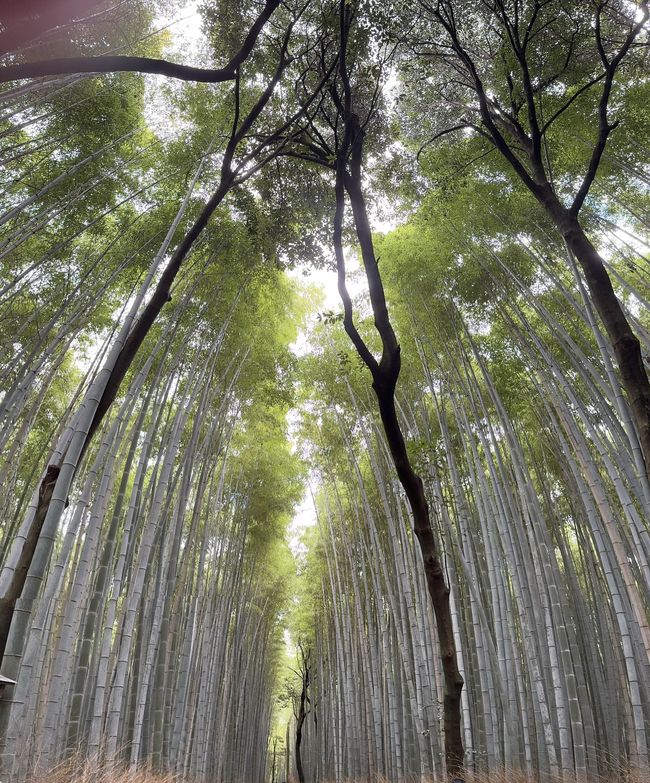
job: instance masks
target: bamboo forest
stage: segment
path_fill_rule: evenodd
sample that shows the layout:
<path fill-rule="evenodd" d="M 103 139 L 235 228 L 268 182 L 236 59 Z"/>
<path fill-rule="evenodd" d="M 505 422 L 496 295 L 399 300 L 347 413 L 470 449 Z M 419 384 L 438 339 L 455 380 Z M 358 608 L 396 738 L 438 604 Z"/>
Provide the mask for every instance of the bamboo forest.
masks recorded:
<path fill-rule="evenodd" d="M 650 783 L 650 0 L 0 0 L 0 782 L 27 783 Z"/>

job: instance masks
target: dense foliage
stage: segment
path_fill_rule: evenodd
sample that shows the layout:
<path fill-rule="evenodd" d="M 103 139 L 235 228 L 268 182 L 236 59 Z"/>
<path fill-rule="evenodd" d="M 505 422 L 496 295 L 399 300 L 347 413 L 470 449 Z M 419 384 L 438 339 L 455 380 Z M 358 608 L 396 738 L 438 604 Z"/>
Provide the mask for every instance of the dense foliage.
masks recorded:
<path fill-rule="evenodd" d="M 510 767 L 582 782 L 650 767 L 650 410 L 648 25 L 648 2 L 547 0 L 293 3 L 217 0 L 192 8 L 147 0 L 96 2 L 54 20 L 34 4 L 31 39 L 20 19 L 3 23 L 0 44 L 14 28 L 18 44 L 0 60 L 0 180 L 0 508 L 0 673 L 11 681 L 0 695 L 1 774 L 20 781 L 77 754 L 94 769 L 124 765 L 208 781 L 404 779 Z M 338 282 L 343 308 L 300 281 L 301 273 Z M 460 736 L 452 746 L 454 671 Z M 389 231 L 370 231 L 383 215 Z"/>

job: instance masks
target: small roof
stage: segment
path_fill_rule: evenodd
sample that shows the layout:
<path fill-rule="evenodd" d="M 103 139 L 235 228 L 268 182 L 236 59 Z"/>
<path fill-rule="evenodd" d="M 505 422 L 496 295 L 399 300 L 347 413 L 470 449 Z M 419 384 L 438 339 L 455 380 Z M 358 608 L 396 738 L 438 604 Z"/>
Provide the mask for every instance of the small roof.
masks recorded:
<path fill-rule="evenodd" d="M 0 675 L 0 685 L 5 684 L 16 684 L 16 681 L 13 680 L 6 677 L 2 675 Z"/>

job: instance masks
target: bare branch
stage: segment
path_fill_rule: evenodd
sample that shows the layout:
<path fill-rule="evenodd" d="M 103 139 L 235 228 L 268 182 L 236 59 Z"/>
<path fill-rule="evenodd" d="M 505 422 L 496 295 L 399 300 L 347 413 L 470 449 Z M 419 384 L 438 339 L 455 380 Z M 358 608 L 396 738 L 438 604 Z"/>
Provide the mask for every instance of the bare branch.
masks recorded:
<path fill-rule="evenodd" d="M 416 158 L 419 162 L 421 155 L 427 147 L 431 146 L 436 141 L 444 136 L 457 131 L 472 127 L 470 123 L 463 122 L 463 123 L 447 128 L 439 132 L 422 144 L 417 153 Z"/>
<path fill-rule="evenodd" d="M 154 58 L 116 55 L 112 56 L 80 57 L 60 58 L 17 65 L 3 66 L 0 70 L 0 82 L 4 83 L 23 79 L 62 74 L 81 73 L 100 73 L 133 72 L 157 74 L 186 81 L 216 83 L 233 80 L 236 71 L 227 69 L 202 69 L 175 63 L 166 60 Z"/>
<path fill-rule="evenodd" d="M 596 177 L 605 148 L 610 134 L 618 126 L 619 120 L 610 124 L 608 115 L 610 98 L 617 69 L 639 34 L 644 28 L 650 14 L 647 0 L 643 0 L 638 7 L 641 13 L 638 23 L 632 25 L 620 49 L 607 65 L 605 73 L 603 88 L 598 109 L 598 132 L 597 137 L 585 176 L 570 208 L 571 215 L 577 216 Z M 603 5 L 599 5 L 597 13 L 597 40 L 600 52 L 602 46 L 599 19 Z"/>
<path fill-rule="evenodd" d="M 542 135 L 544 135 L 548 129 L 579 97 L 604 78 L 606 74 L 603 72 L 598 76 L 586 83 L 575 92 L 543 125 L 541 131 Z"/>
<path fill-rule="evenodd" d="M 142 57 L 122 56 L 70 57 L 0 67 L 0 83 L 29 78 L 69 73 L 95 73 L 134 72 L 158 74 L 186 81 L 217 83 L 235 80 L 237 68 L 248 58 L 264 25 L 279 5 L 281 0 L 267 0 L 264 8 L 250 29 L 241 47 L 223 69 L 203 69 L 170 62 L 162 59 Z"/>

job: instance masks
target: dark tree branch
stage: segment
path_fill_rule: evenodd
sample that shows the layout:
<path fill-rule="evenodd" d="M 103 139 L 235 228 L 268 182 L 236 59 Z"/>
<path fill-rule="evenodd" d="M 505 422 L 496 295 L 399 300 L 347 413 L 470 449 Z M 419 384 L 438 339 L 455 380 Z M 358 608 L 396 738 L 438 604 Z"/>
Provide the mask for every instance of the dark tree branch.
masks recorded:
<path fill-rule="evenodd" d="M 439 139 L 447 135 L 473 126 L 469 123 L 463 122 L 463 123 L 447 128 L 437 133 L 421 145 L 417 153 L 416 158 L 419 162 L 421 155 L 425 149 L 435 143 Z"/>
<path fill-rule="evenodd" d="M 346 279 L 346 271 L 342 237 L 345 202 L 344 170 L 340 162 L 337 166 L 337 173 L 335 187 L 336 207 L 334 220 L 333 239 L 336 260 L 338 291 L 342 301 L 344 312 L 343 324 L 345 329 L 360 357 L 371 372 L 373 379 L 379 370 L 379 364 L 359 333 L 354 323 L 354 317 L 352 301 L 347 288 Z"/>
<path fill-rule="evenodd" d="M 158 74 L 172 78 L 188 81 L 215 83 L 234 80 L 235 76 L 235 69 L 205 69 L 187 66 L 155 58 L 117 55 L 113 56 L 79 57 L 62 58 L 0 67 L 0 82 L 8 82 L 23 79 L 62 74 L 132 72 Z"/>
<path fill-rule="evenodd" d="M 542 136 L 544 135 L 550 126 L 581 96 L 592 87 L 605 78 L 605 71 L 598 76 L 592 79 L 577 90 L 544 124 L 541 129 Z"/>
<path fill-rule="evenodd" d="M 596 140 L 585 176 L 569 210 L 572 216 L 577 216 L 585 200 L 596 177 L 605 148 L 610 134 L 618 126 L 619 121 L 609 123 L 609 102 L 617 69 L 639 34 L 644 28 L 650 14 L 647 0 L 643 0 L 638 7 L 641 12 L 640 20 L 631 26 L 628 34 L 619 50 L 606 67 L 603 88 L 598 108 L 598 131 Z M 596 36 L 600 52 L 602 46 L 600 35 L 600 25 L 597 21 L 596 32 Z M 601 12 L 602 5 L 598 5 L 597 20 Z"/>
<path fill-rule="evenodd" d="M 533 170 L 538 180 L 544 180 L 544 174 L 541 147 L 541 136 L 535 103 L 535 91 L 532 84 L 526 53 L 526 47 L 529 33 L 533 29 L 535 21 L 539 12 L 539 3 L 536 3 L 531 16 L 523 45 L 520 39 L 517 27 L 511 20 L 502 0 L 497 0 L 498 16 L 507 34 L 511 48 L 518 62 L 522 77 L 525 103 L 527 108 L 528 123 L 530 131 L 530 148 L 529 155 Z M 518 136 L 522 141 L 523 129 L 518 128 Z M 514 126 L 519 126 L 515 119 Z"/>
<path fill-rule="evenodd" d="M 394 389 L 398 378 L 401 364 L 399 347 L 396 336 L 389 318 L 384 290 L 372 241 L 372 234 L 361 186 L 361 165 L 364 134 L 358 123 L 357 115 L 353 114 L 347 119 L 352 137 L 350 163 L 350 172 L 344 171 L 344 184 L 350 199 L 365 272 L 368 284 L 368 290 L 374 317 L 374 324 L 382 342 L 382 353 L 379 365 L 379 369 L 383 382 L 389 384 Z"/>
<path fill-rule="evenodd" d="M 129 72 L 151 73 L 188 81 L 215 83 L 235 80 L 237 69 L 249 56 L 263 27 L 275 10 L 280 4 L 281 0 L 267 0 L 264 8 L 250 29 L 241 47 L 224 69 L 203 69 L 174 63 L 161 59 L 143 57 L 125 56 L 71 57 L 0 67 L 0 83 L 35 77 L 72 73 L 96 73 Z"/>
<path fill-rule="evenodd" d="M 598 125 L 585 174 L 569 209 L 565 206 L 554 190 L 551 173 L 539 165 L 537 148 L 523 142 L 523 152 L 517 149 L 517 137 L 492 98 L 489 84 L 484 86 L 475 60 L 462 40 L 453 15 L 452 0 L 420 0 L 420 4 L 446 34 L 445 61 L 449 49 L 471 78 L 473 91 L 478 99 L 481 121 L 495 147 L 548 214 L 579 262 L 596 309 L 606 329 L 633 415 L 645 465 L 646 474 L 650 475 L 650 386 L 639 342 L 616 295 L 602 258 L 586 234 L 579 220 L 579 213 L 598 173 L 610 134 L 618 124 L 607 117 L 615 77 L 626 55 L 637 47 L 640 35 L 646 28 L 650 13 L 648 0 L 638 1 L 635 17 L 627 19 L 614 8 L 610 22 L 625 33 L 620 41 L 615 42 L 603 34 L 603 19 L 608 0 L 593 0 L 595 45 L 599 61 L 593 68 L 604 71 L 591 77 L 544 122 L 541 106 L 535 107 L 535 95 L 540 100 L 545 89 L 543 81 L 533 84 L 529 77 L 530 56 L 518 42 L 507 16 L 511 8 L 525 7 L 517 0 L 508 3 L 504 0 L 483 1 L 490 12 L 506 18 L 509 45 L 520 64 L 531 121 L 532 143 L 536 144 L 540 137 L 547 144 L 546 131 L 579 97 L 596 84 L 603 82 L 597 109 Z M 566 69 L 575 46 L 576 34 L 572 34 L 561 68 Z M 527 43 L 544 29 L 543 21 L 538 21 L 529 31 Z M 550 0 L 534 0 L 536 14 L 549 5 Z M 461 117 L 468 110 L 463 104 Z M 628 4 L 628 10 L 632 12 L 634 4 Z"/>
<path fill-rule="evenodd" d="M 420 546 L 428 588 L 436 620 L 444 680 L 445 755 L 448 775 L 462 771 L 464 755 L 461 728 L 460 700 L 463 683 L 458 667 L 448 588 L 432 527 L 423 482 L 412 467 L 395 403 L 395 390 L 401 367 L 401 351 L 388 312 L 383 285 L 373 245 L 371 228 L 363 195 L 361 166 L 363 153 L 364 130 L 353 107 L 352 90 L 346 59 L 348 39 L 347 1 L 341 0 L 340 13 L 341 44 L 339 78 L 343 93 L 343 101 L 334 99 L 345 131 L 343 143 L 337 155 L 336 206 L 334 237 L 340 295 L 344 306 L 344 326 L 360 357 L 370 370 L 384 432 L 396 473 L 411 508 L 414 532 Z M 382 343 L 381 360 L 377 361 L 359 335 L 352 320 L 352 307 L 345 283 L 345 270 L 342 245 L 342 230 L 346 191 L 349 198 L 354 218 L 354 226 L 361 253 L 376 329 Z"/>
<path fill-rule="evenodd" d="M 493 143 L 516 172 L 528 188 L 539 198 L 540 187 L 532 177 L 507 142 L 497 126 L 498 120 L 492 112 L 487 94 L 474 62 L 464 47 L 460 40 L 456 26 L 449 23 L 449 14 L 443 15 L 437 8 L 433 10 L 433 15 L 446 31 L 449 37 L 451 46 L 459 60 L 464 64 L 472 80 L 474 90 L 479 102 L 480 115 Z M 439 7 L 443 10 L 447 8 L 448 2 Z"/>
<path fill-rule="evenodd" d="M 610 64 L 603 44 L 601 24 L 602 10 L 605 3 L 599 1 L 596 8 L 595 23 L 595 39 L 598 52 L 602 63 L 605 69 L 608 69 Z"/>

